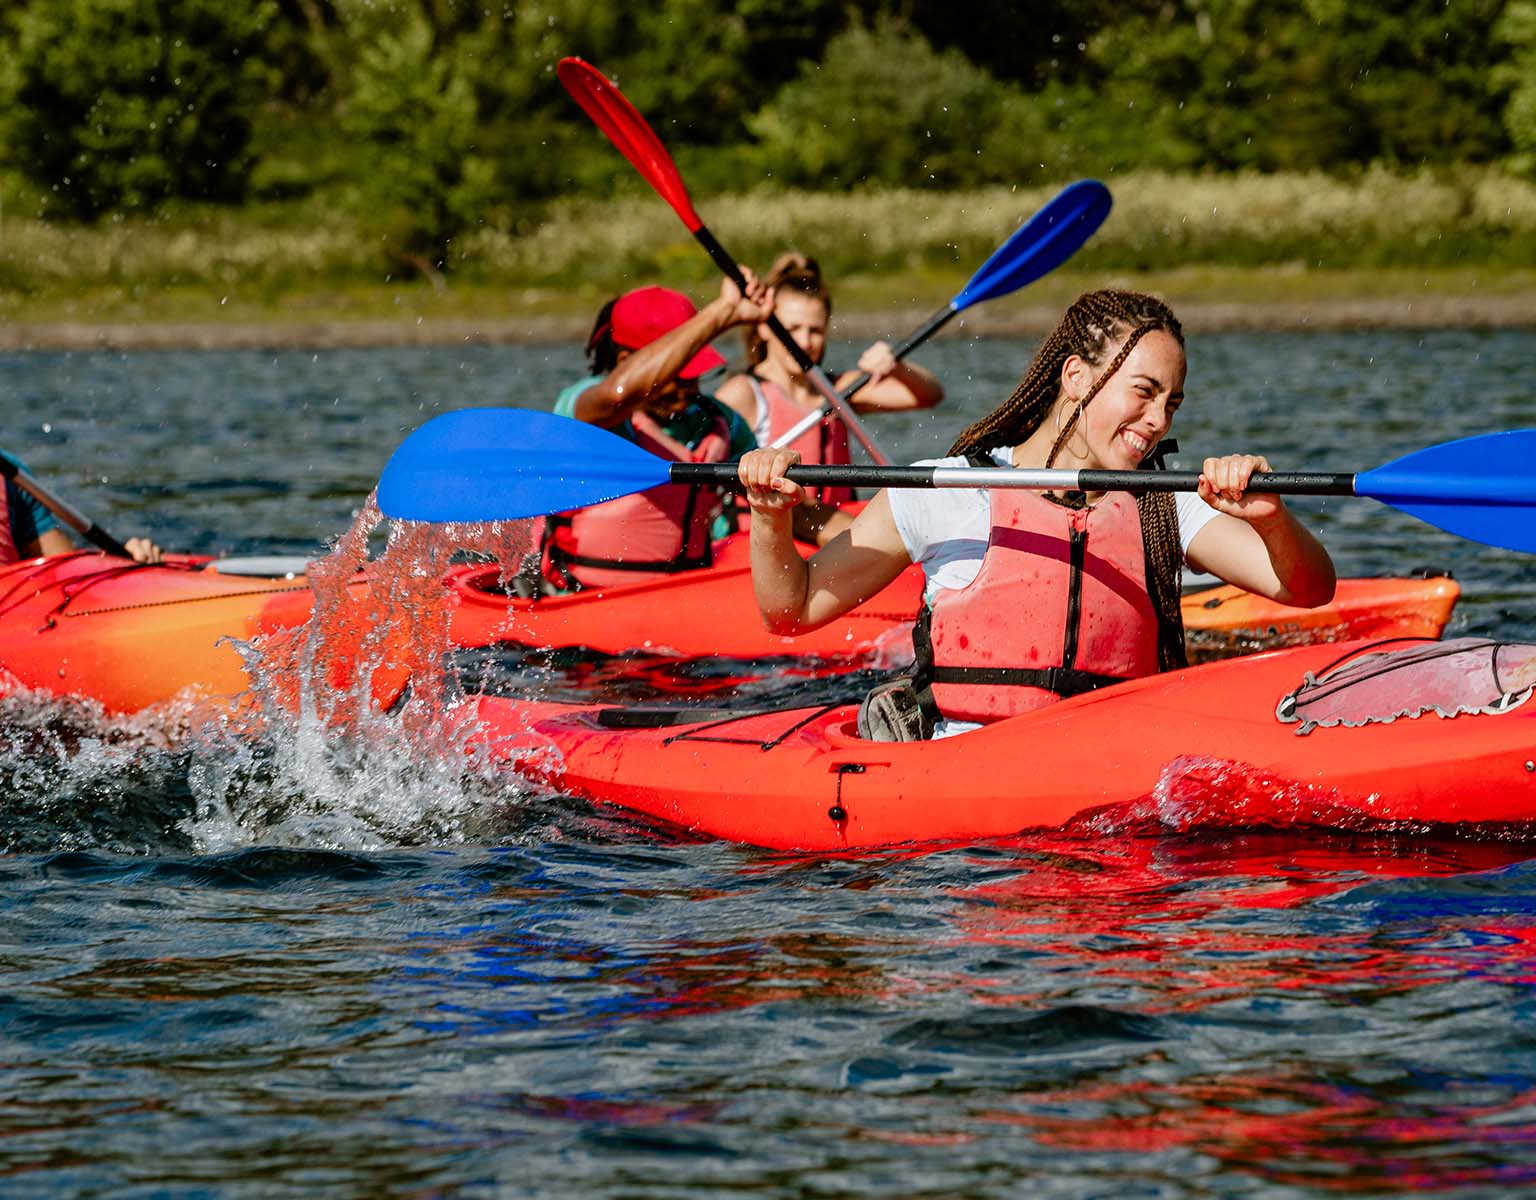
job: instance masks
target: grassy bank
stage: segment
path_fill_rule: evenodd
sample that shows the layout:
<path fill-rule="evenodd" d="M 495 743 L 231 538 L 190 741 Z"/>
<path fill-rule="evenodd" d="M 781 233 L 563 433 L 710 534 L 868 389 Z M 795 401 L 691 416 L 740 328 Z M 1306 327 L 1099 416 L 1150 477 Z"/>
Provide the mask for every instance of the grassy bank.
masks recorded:
<path fill-rule="evenodd" d="M 16 215 L 16 201 L 0 206 L 0 323 L 33 331 L 59 325 L 119 327 L 288 325 L 298 329 L 371 322 L 382 331 L 481 328 L 482 336 L 568 336 L 606 295 L 639 282 L 663 279 L 702 294 L 715 284 L 712 267 L 663 203 L 647 192 L 605 201 L 573 200 L 549 212 L 543 222 L 515 232 L 483 228 L 464 240 L 445 279 L 413 278 L 344 210 L 310 201 L 245 210 L 194 207 L 157 220 L 122 220 L 84 228 L 49 224 Z M 1412 323 L 1415 297 L 1454 315 L 1466 300 L 1512 316 L 1481 323 L 1525 323 L 1536 298 L 1536 187 L 1493 172 L 1407 176 L 1375 171 L 1349 181 L 1318 175 L 1218 177 L 1141 174 L 1110 178 L 1116 208 L 1093 242 L 1064 269 L 1009 301 L 976 310 L 974 326 L 1027 327 L 1082 288 L 1113 280 L 1148 287 L 1186 304 L 1366 313 L 1364 323 Z M 717 235 L 744 260 L 761 266 L 788 244 L 818 256 L 834 282 L 840 314 L 901 314 L 944 302 L 996 244 L 1056 190 L 993 188 L 961 193 L 902 191 L 844 195 L 760 192 L 702 198 L 698 204 Z"/>

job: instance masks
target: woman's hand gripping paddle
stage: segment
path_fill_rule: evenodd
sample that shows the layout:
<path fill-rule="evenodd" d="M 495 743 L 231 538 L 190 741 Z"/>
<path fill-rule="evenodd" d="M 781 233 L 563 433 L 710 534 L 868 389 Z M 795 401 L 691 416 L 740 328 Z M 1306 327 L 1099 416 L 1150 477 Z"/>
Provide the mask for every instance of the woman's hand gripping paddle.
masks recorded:
<path fill-rule="evenodd" d="M 956 315 L 975 304 L 1009 295 L 1057 268 L 1080 249 L 1105 220 L 1113 203 L 1108 189 L 1098 181 L 1084 180 L 1068 185 L 995 250 L 954 297 L 892 352 L 898 361 L 929 339 Z M 812 413 L 773 441 L 774 446 L 788 445 L 823 418 L 826 408 Z M 871 377 L 863 372 L 839 392 L 848 400 L 868 383 Z"/>
<path fill-rule="evenodd" d="M 660 459 L 625 439 L 593 425 L 533 410 L 481 407 L 436 416 L 406 438 L 387 463 L 376 492 L 381 511 L 395 519 L 442 523 L 512 520 L 583 507 L 667 483 L 732 485 L 738 481 L 736 465 L 680 463 Z M 1495 546 L 1536 554 L 1536 428 L 1473 436 L 1423 449 L 1359 474 L 1268 472 L 1251 477 L 1251 491 L 1295 495 L 1357 496 L 1373 499 L 1453 534 Z M 1019 488 L 1086 491 L 1195 491 L 1198 472 L 836 466 L 797 466 L 788 477 L 806 486 Z"/>

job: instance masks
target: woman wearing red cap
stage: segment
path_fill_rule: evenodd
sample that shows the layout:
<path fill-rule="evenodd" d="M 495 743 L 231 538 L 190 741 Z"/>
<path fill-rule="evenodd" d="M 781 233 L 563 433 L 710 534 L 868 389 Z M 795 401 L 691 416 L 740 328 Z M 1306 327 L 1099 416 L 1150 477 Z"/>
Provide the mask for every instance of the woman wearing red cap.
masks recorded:
<path fill-rule="evenodd" d="M 554 412 L 612 430 L 666 459 L 701 462 L 734 460 L 757 445 L 751 430 L 735 413 L 699 390 L 699 377 L 725 366 L 725 359 L 708 344 L 730 328 L 761 322 L 772 312 L 773 294 L 747 269 L 747 295 L 724 280 L 718 297 L 700 311 L 680 292 L 653 286 L 626 292 L 600 310 L 586 349 L 592 375 L 560 392 Z M 723 505 L 718 489 L 665 484 L 633 496 L 549 517 L 543 539 L 542 572 L 547 585 L 559 591 L 634 582 L 709 565 L 713 538 L 729 530 L 715 527 Z"/>
<path fill-rule="evenodd" d="M 725 381 L 717 396 L 748 422 L 761 446 L 768 446 L 803 423 L 804 417 L 823 408 L 823 400 L 787 349 L 760 322 L 744 330 L 748 370 Z M 775 313 L 811 360 L 820 365 L 826 347 L 832 303 L 817 261 L 793 250 L 779 257 L 765 280 L 773 292 Z M 926 409 L 942 401 L 943 387 L 931 373 L 910 363 L 898 362 L 887 342 L 877 341 L 859 357 L 858 370 L 836 380 L 843 387 L 861 371 L 872 378 L 850 400 L 857 412 Z M 803 463 L 850 464 L 849 431 L 831 414 L 785 444 L 799 453 Z M 821 503 L 834 504 L 853 499 L 850 488 L 822 488 L 812 493 Z"/>

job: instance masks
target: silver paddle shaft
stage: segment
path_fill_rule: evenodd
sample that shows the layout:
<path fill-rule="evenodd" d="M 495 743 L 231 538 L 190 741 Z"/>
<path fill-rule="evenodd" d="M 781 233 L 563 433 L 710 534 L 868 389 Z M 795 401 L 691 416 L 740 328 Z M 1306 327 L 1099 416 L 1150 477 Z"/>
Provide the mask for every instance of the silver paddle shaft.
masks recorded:
<path fill-rule="evenodd" d="M 1108 470 L 895 466 L 890 467 L 799 465 L 787 472 L 787 478 L 807 487 L 998 488 L 1088 492 L 1194 492 L 1201 475 L 1194 471 Z M 1250 493 L 1355 496 L 1355 474 L 1262 472 L 1252 475 L 1245 490 Z M 670 464 L 670 480 L 675 483 L 738 484 L 736 464 Z"/>

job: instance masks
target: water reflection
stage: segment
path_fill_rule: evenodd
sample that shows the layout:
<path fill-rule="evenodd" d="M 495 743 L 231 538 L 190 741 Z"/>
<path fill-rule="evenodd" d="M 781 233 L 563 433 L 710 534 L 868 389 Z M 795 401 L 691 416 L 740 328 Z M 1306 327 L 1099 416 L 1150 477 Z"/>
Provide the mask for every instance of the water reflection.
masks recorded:
<path fill-rule="evenodd" d="M 0 1027 L 8 1040 L 0 1189 L 40 1195 L 245 1191 L 366 1194 L 1124 1195 L 1509 1194 L 1536 1183 L 1530 1029 L 1536 1014 L 1536 842 L 1453 838 L 1444 829 L 1335 835 L 1299 828 L 1236 832 L 1202 822 L 1199 789 L 1138 814 L 1004 842 L 841 858 L 777 856 L 700 842 L 591 806 L 524 794 L 417 751 L 376 711 L 320 692 L 310 722 L 187 752 L 77 713 L 0 710 L 0 769 L 8 855 L 0 858 Z M 537 347 L 367 355 L 6 356 L 64 433 L 18 449 L 104 521 L 191 550 L 311 554 L 348 524 L 403 431 L 450 404 L 541 403 L 581 364 Z M 1257 447 L 1287 467 L 1350 471 L 1434 441 L 1530 420 L 1524 379 L 1534 340 L 1527 333 L 1199 338 L 1179 435 L 1188 449 Z M 1332 501 L 1314 514 L 1346 574 L 1397 573 L 1425 561 L 1451 567 L 1466 590 L 1453 631 L 1536 639 L 1529 559 L 1463 544 L 1376 507 Z M 665 692 L 703 703 L 802 684 L 763 664 L 724 664 L 711 677 L 660 664 L 513 663 L 514 680 L 645 700 Z M 1026 346 L 955 341 L 932 345 L 933 366 L 957 379 L 954 408 L 887 419 L 879 431 L 900 457 L 927 454 L 1011 387 Z M 378 739 L 340 737 L 321 715 L 360 720 Z M 305 422 L 270 422 L 297 394 L 309 399 Z M 367 612 L 338 609 L 337 624 L 366 634 Z M 208 378 L 227 384 L 229 403 L 209 411 Z M 141 489 L 147 462 L 166 490 Z"/>
<path fill-rule="evenodd" d="M 836 858 L 751 854 L 680 844 L 507 857 L 464 890 L 435 888 L 431 899 L 475 918 L 451 931 L 427 928 L 401 946 L 388 994 L 418 994 L 421 1029 L 475 1047 L 474 1105 L 517 1129 L 570 1125 L 585 1145 L 670 1156 L 684 1146 L 729 1156 L 748 1130 L 792 1146 L 812 1130 L 823 1147 L 902 1146 L 919 1178 L 962 1162 L 973 1186 L 981 1163 L 1009 1164 L 1000 1177 L 1019 1185 L 1071 1154 L 1087 1194 L 1127 1178 L 1180 1180 L 1179 1162 L 1199 1160 L 1207 1187 L 1285 1186 L 1367 1195 L 1529 1181 L 1536 1166 L 1535 1086 L 1513 1034 L 1532 1006 L 1510 994 L 1536 977 L 1536 878 L 1531 845 L 1444 837 L 1202 833 L 1041 834 L 967 848 Z M 603 1085 L 558 1063 L 602 1064 Z"/>

